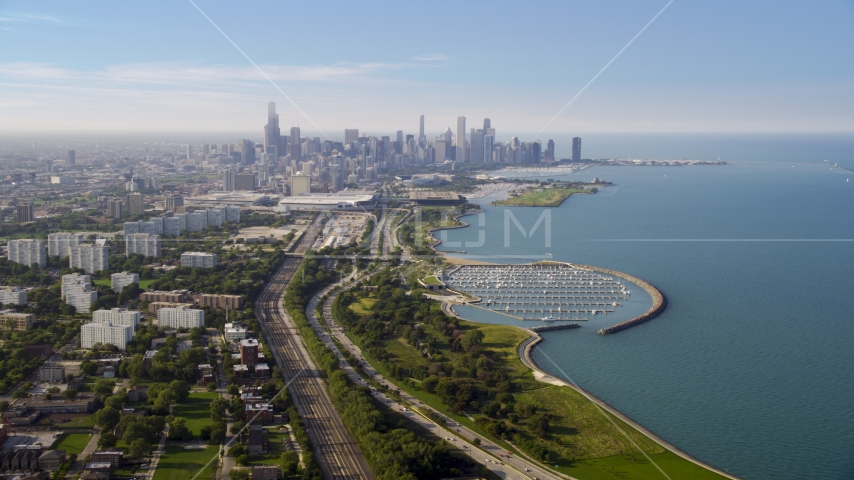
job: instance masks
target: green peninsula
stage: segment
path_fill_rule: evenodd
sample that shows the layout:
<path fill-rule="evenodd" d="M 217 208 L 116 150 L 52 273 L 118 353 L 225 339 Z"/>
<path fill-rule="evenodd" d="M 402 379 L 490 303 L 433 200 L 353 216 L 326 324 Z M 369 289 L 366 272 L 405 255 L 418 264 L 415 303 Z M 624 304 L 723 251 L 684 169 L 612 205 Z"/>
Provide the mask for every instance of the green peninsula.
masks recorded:
<path fill-rule="evenodd" d="M 492 202 L 493 205 L 504 206 L 556 207 L 560 205 L 573 194 L 589 194 L 596 193 L 597 189 L 577 188 L 531 188 L 514 195 L 512 192 L 509 198 Z"/>

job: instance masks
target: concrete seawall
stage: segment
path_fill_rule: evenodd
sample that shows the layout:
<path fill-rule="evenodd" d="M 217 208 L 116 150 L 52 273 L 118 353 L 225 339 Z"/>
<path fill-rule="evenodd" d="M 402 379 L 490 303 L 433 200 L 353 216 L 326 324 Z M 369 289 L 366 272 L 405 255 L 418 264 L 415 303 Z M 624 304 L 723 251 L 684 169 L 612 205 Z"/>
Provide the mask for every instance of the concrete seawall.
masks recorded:
<path fill-rule="evenodd" d="M 452 217 L 454 220 L 462 223 L 459 225 L 437 227 L 429 229 L 426 233 L 427 239 L 432 239 L 428 246 L 433 249 L 442 243 L 442 242 L 433 235 L 434 232 L 442 230 L 447 230 L 465 228 L 471 225 L 461 219 L 461 217 L 483 213 L 482 209 L 477 211 L 469 212 L 458 214 Z M 454 253 L 453 251 L 448 253 Z"/>
<path fill-rule="evenodd" d="M 626 321 L 607 327 L 600 329 L 597 333 L 604 335 L 612 334 L 646 322 L 656 317 L 666 309 L 667 301 L 663 294 L 656 287 L 641 279 L 625 273 L 609 269 L 592 266 L 576 264 L 571 265 L 582 269 L 594 271 L 621 278 L 626 280 L 639 286 L 643 289 L 651 296 L 653 303 L 650 309 L 641 315 Z"/>

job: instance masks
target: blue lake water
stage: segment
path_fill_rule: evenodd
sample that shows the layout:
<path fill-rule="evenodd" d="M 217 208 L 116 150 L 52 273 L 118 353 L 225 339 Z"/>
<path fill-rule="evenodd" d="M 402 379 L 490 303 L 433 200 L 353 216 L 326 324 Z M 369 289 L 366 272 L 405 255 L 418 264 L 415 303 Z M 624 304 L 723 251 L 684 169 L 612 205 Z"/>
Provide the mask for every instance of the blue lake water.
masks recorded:
<path fill-rule="evenodd" d="M 682 449 L 708 463 L 748 479 L 854 479 L 854 311 L 851 304 L 854 281 L 854 193 L 853 175 L 829 168 L 822 160 L 838 161 L 841 166 L 854 167 L 852 136 L 838 136 L 830 149 L 821 137 L 808 137 L 798 147 L 781 153 L 779 145 L 763 154 L 764 138 L 740 150 L 734 147 L 729 166 L 683 167 L 596 167 L 562 178 L 591 180 L 594 176 L 616 184 L 595 195 L 576 195 L 551 212 L 551 247 L 546 247 L 543 225 L 527 239 L 511 221 L 505 230 L 506 209 L 529 231 L 545 209 L 484 206 L 484 224 L 446 232 L 448 241 L 477 242 L 479 228 L 487 231 L 483 247 L 465 246 L 466 256 L 501 263 L 524 263 L 540 257 L 616 269 L 640 277 L 661 289 L 670 301 L 666 312 L 651 322 L 611 336 L 597 335 L 593 327 L 546 333 L 534 356 L 543 369 L 559 374 L 545 356 L 554 360 L 574 381 Z M 708 151 L 687 148 L 668 158 L 716 159 Z M 486 312 L 461 308 L 459 313 L 474 320 L 495 321 Z M 595 321 L 616 324 L 616 316 Z"/>

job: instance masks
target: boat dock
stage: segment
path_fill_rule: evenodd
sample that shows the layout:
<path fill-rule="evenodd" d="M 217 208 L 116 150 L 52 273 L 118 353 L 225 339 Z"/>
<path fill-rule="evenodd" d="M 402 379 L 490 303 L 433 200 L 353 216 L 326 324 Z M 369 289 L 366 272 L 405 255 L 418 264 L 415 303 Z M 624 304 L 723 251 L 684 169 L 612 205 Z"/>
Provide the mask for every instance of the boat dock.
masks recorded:
<path fill-rule="evenodd" d="M 462 266 L 448 273 L 443 280 L 451 289 L 465 292 L 479 298 L 478 307 L 526 321 L 588 321 L 592 316 L 613 313 L 631 295 L 631 291 L 619 280 L 610 276 L 562 263 L 541 263 L 526 265 L 472 265 Z"/>

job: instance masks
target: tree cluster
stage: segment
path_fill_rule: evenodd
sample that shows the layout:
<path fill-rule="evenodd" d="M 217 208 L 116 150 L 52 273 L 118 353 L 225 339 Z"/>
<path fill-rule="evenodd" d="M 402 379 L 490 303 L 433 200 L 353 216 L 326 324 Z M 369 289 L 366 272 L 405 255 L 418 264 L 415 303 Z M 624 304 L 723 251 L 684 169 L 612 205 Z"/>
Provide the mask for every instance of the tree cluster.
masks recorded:
<path fill-rule="evenodd" d="M 492 436 L 505 439 L 528 438 L 519 434 L 518 427 L 534 437 L 545 438 L 549 435 L 550 419 L 546 414 L 538 412 L 536 407 L 527 403 L 517 403 L 513 393 L 519 388 L 512 380 L 502 358 L 492 351 L 483 347 L 484 335 L 480 329 L 473 327 L 461 327 L 459 321 L 444 314 L 435 302 L 424 297 L 418 289 L 409 295 L 391 271 L 376 273 L 368 282 L 371 289 L 357 288 L 340 294 L 333 306 L 333 315 L 363 342 L 368 353 L 382 364 L 391 375 L 399 380 L 417 379 L 424 390 L 434 394 L 453 412 L 479 412 L 478 423 L 482 430 Z M 385 342 L 401 339 L 422 352 L 423 361 L 417 362 L 399 359 L 387 352 Z M 358 314 L 349 306 L 369 296 L 374 302 L 367 314 Z M 537 458 L 544 459 L 547 451 L 531 441 L 525 441 L 523 448 Z"/>

